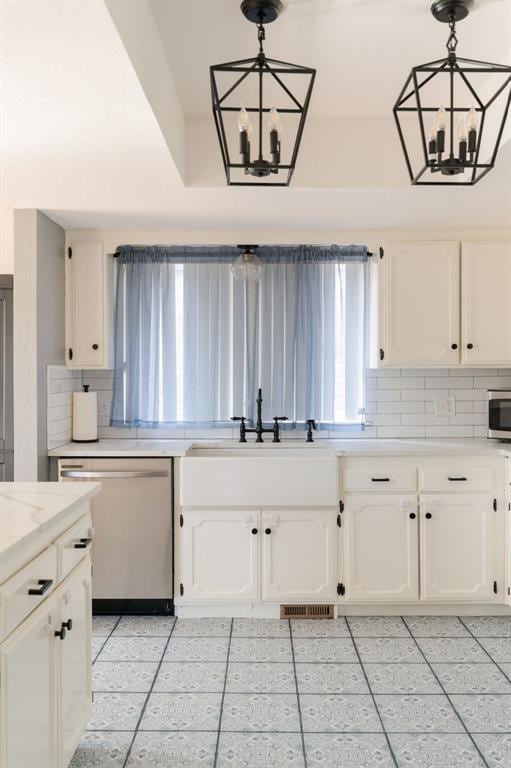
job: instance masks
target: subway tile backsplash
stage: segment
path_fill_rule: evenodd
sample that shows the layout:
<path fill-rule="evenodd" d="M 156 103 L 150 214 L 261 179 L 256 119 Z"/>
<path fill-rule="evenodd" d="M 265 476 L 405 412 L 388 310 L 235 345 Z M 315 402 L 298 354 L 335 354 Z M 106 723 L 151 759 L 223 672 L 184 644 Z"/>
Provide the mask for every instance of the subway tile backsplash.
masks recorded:
<path fill-rule="evenodd" d="M 366 379 L 366 429 L 360 433 L 321 433 L 321 437 L 350 439 L 437 438 L 458 438 L 485 437 L 487 433 L 487 414 L 486 409 L 487 389 L 511 387 L 511 371 L 507 369 L 368 369 Z M 113 371 L 69 371 L 63 366 L 48 366 L 48 448 L 56 447 L 71 440 L 71 405 L 72 391 L 79 391 L 83 382 L 98 393 L 98 435 L 103 438 L 168 438 L 172 439 L 215 438 L 233 438 L 238 433 L 236 429 L 213 430 L 165 429 L 158 430 L 113 428 L 108 426 L 112 399 Z M 454 401 L 454 413 L 450 415 L 436 415 L 438 403 L 449 398 Z M 284 433 L 286 439 L 303 439 L 302 433 Z"/>

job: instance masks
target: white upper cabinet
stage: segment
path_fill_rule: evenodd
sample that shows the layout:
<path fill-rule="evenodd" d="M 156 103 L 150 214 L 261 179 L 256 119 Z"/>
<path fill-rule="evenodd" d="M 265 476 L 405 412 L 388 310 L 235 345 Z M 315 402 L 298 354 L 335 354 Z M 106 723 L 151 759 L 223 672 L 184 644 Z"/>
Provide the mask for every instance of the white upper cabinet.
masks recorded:
<path fill-rule="evenodd" d="M 68 244 L 66 255 L 66 363 L 69 368 L 87 369 L 113 368 L 113 283 L 114 261 L 113 256 L 105 254 L 102 242 L 72 242 Z"/>
<path fill-rule="evenodd" d="M 384 494 L 346 494 L 344 520 L 346 584 L 346 599 L 351 602 L 404 601 L 414 601 L 418 599 L 418 529 L 417 498 L 415 494 L 398 495 L 390 493 Z"/>
<path fill-rule="evenodd" d="M 459 316 L 459 244 L 455 242 L 393 242 L 385 245 L 383 258 L 378 260 L 379 302 L 379 346 L 377 350 L 377 365 L 394 367 L 437 366 L 449 367 L 456 364 L 459 358 L 458 348 L 460 343 Z"/>
<path fill-rule="evenodd" d="M 492 242 L 463 242 L 462 250 L 462 363 L 472 366 L 484 365 L 488 367 L 511 366 L 511 241 L 494 241 Z"/>

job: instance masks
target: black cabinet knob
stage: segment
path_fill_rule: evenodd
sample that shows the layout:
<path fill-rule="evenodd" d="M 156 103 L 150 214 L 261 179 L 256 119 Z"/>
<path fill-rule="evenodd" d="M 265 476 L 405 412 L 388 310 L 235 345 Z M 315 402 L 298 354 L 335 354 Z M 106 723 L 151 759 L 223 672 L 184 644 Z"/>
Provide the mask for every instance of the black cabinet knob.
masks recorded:
<path fill-rule="evenodd" d="M 95 342 L 92 346 L 93 351 L 94 350 L 98 350 L 99 349 L 99 345 L 96 343 Z"/>
<path fill-rule="evenodd" d="M 258 529 L 256 528 L 252 528 L 251 532 L 254 536 L 255 535 L 258 533 Z"/>
<path fill-rule="evenodd" d="M 66 636 L 66 629 L 63 624 L 61 630 L 57 631 L 55 631 L 54 635 L 62 640 L 64 640 Z"/>
<path fill-rule="evenodd" d="M 266 528 L 265 530 L 265 534 L 269 535 L 270 533 L 271 535 L 271 530 L 270 528 Z"/>
<path fill-rule="evenodd" d="M 468 343 L 467 345 L 467 349 L 471 349 L 469 350 L 473 349 L 473 345 L 472 343 Z"/>
<path fill-rule="evenodd" d="M 416 518 L 416 514 L 413 512 L 409 514 L 409 518 L 411 519 L 415 519 Z"/>
<path fill-rule="evenodd" d="M 68 630 L 69 631 L 71 631 L 73 627 L 73 623 L 72 619 L 70 619 L 65 622 L 62 622 L 62 628 L 64 628 Z"/>
<path fill-rule="evenodd" d="M 452 351 L 453 350 L 456 350 L 458 347 L 459 346 L 455 343 L 454 342 L 451 346 Z"/>
<path fill-rule="evenodd" d="M 425 515 L 426 519 L 430 519 L 432 518 L 432 514 L 428 512 Z"/>

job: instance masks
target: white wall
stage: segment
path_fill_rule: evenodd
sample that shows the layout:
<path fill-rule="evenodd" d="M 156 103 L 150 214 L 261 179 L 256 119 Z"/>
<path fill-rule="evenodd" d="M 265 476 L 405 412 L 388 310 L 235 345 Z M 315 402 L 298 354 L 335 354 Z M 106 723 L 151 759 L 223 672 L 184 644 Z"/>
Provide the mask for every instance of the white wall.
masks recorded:
<path fill-rule="evenodd" d="M 64 230 L 37 210 L 15 210 L 14 217 L 14 253 L 15 291 L 13 320 L 14 330 L 14 459 L 15 481 L 48 480 L 48 460 L 46 454 L 47 385 L 46 380 L 46 364 L 64 362 Z"/>

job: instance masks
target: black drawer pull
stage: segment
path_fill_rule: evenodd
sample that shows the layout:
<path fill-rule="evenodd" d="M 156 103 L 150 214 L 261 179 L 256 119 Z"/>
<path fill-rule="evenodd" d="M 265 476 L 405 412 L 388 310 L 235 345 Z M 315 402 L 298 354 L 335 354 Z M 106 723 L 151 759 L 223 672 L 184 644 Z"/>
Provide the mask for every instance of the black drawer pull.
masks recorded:
<path fill-rule="evenodd" d="M 38 588 L 32 588 L 27 591 L 29 595 L 41 596 L 45 594 L 50 588 L 53 584 L 53 579 L 39 579 L 37 583 L 41 586 Z"/>
<path fill-rule="evenodd" d="M 271 530 L 270 528 L 266 528 L 265 530 L 265 534 L 269 535 L 271 534 Z"/>
<path fill-rule="evenodd" d="M 450 477 L 449 475 L 448 480 L 454 482 L 461 481 L 467 481 L 467 477 Z"/>
<path fill-rule="evenodd" d="M 74 543 L 74 548 L 79 549 L 84 549 L 88 547 L 91 543 L 92 542 L 92 538 L 81 538 L 79 543 Z"/>
<path fill-rule="evenodd" d="M 258 533 L 258 529 L 256 528 L 252 528 L 251 532 L 254 536 L 255 535 Z"/>
<path fill-rule="evenodd" d="M 391 479 L 387 477 L 381 478 L 376 478 L 372 477 L 371 480 L 373 482 L 389 482 L 390 480 Z"/>
<path fill-rule="evenodd" d="M 428 511 L 425 515 L 426 519 L 430 519 L 432 518 L 432 514 L 429 512 Z"/>
<path fill-rule="evenodd" d="M 412 511 L 409 515 L 410 520 L 411 519 L 415 519 L 416 518 L 416 514 L 413 512 Z"/>

